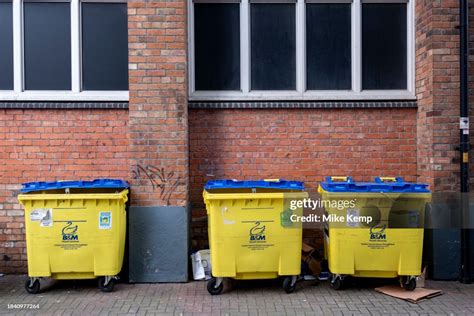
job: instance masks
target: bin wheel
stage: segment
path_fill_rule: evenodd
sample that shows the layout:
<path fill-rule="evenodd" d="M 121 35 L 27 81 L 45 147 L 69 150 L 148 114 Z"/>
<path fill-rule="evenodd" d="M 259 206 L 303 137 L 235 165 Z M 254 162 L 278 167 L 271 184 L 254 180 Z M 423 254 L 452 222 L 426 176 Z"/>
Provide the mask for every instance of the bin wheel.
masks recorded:
<path fill-rule="evenodd" d="M 213 295 L 219 295 L 222 293 L 224 285 L 223 282 L 220 283 L 218 287 L 216 287 L 217 281 L 217 279 L 215 278 L 210 279 L 207 284 L 207 289 L 210 294 Z"/>
<path fill-rule="evenodd" d="M 101 291 L 107 293 L 114 291 L 115 279 L 113 278 L 112 277 L 106 285 L 107 278 L 105 277 L 99 277 L 98 280 L 98 286 Z"/>
<path fill-rule="evenodd" d="M 402 278 L 402 282 L 403 288 L 407 291 L 414 291 L 416 288 L 416 278 L 404 277 Z M 407 279 L 410 278 L 409 280 Z"/>
<path fill-rule="evenodd" d="M 25 283 L 25 288 L 28 293 L 33 294 L 38 294 L 40 291 L 40 281 L 37 279 L 32 282 L 31 282 L 32 280 L 31 279 L 27 279 Z"/>
<path fill-rule="evenodd" d="M 330 283 L 330 284 L 333 289 L 338 290 L 343 290 L 344 288 L 345 283 L 343 279 L 339 276 L 334 276 Z"/>
<path fill-rule="evenodd" d="M 288 276 L 284 278 L 283 283 L 283 287 L 284 291 L 288 294 L 295 292 L 296 286 L 296 280 L 293 279 L 296 278 L 292 276 Z"/>

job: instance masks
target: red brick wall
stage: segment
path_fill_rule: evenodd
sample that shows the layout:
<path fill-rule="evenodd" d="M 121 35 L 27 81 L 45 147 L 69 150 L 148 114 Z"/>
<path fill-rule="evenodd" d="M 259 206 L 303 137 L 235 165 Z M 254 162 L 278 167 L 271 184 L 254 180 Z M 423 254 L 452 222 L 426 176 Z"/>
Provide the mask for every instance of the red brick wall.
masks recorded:
<path fill-rule="evenodd" d="M 459 68 L 459 6 L 459 1 L 455 0 L 438 1 L 425 0 L 417 1 L 416 14 L 417 37 L 416 64 L 417 68 L 416 79 L 418 106 L 417 137 L 419 181 L 430 183 L 433 190 L 438 191 L 459 191 L 460 177 L 459 169 L 460 155 L 457 149 L 459 145 L 460 81 Z M 471 59 L 470 71 L 471 123 L 474 119 L 474 81 L 472 75 L 474 71 L 474 63 Z M 474 1 L 470 1 L 470 20 L 474 22 Z M 471 183 L 474 183 L 474 168 L 471 167 Z M 471 42 L 474 32 L 473 22 L 471 23 Z M 473 161 L 471 157 L 471 166 Z"/>
<path fill-rule="evenodd" d="M 163 2 L 153 1 L 133 0 L 128 2 L 130 83 L 129 125 L 132 183 L 132 203 L 138 205 L 187 205 L 188 161 L 187 96 L 187 70 L 186 4 L 186 0 L 174 0 Z"/>
<path fill-rule="evenodd" d="M 318 183 L 327 175 L 352 175 L 358 180 L 373 180 L 373 176 L 402 176 L 411 181 L 415 181 L 417 172 L 416 155 L 416 109 L 337 109 L 333 110 L 323 109 L 292 109 L 288 110 L 262 109 L 208 110 L 192 109 L 189 113 L 190 145 L 190 198 L 195 216 L 203 215 L 202 194 L 203 185 L 207 180 L 223 178 L 251 179 L 280 178 L 304 181 L 309 190 L 315 192 Z"/>
<path fill-rule="evenodd" d="M 432 187 L 434 180 L 434 172 L 432 164 L 433 148 L 433 132 L 432 125 L 434 120 L 433 115 L 437 113 L 433 111 L 433 66 L 432 41 L 433 23 L 432 19 L 433 1 L 429 0 L 425 1 L 416 1 L 416 52 L 415 56 L 416 70 L 416 88 L 418 103 L 417 136 L 417 157 L 419 181 L 429 183 Z"/>
<path fill-rule="evenodd" d="M 24 236 L 24 224 L 23 211 L 16 198 L 21 183 L 31 181 L 78 179 L 88 179 L 104 177 L 127 179 L 129 174 L 127 129 L 128 115 L 127 110 L 0 110 L 0 257 L 0 273 L 26 272 L 26 254 Z"/>
<path fill-rule="evenodd" d="M 9 261 L 0 258 L 0 272 L 25 272 L 25 255 L 22 211 L 15 198 L 21 182 L 42 180 L 111 177 L 130 179 L 133 186 L 133 202 L 139 205 L 185 205 L 191 200 L 195 216 L 203 215 L 201 191 L 206 180 L 220 178 L 285 178 L 305 181 L 309 189 L 314 191 L 324 175 L 350 174 L 363 181 L 382 175 L 403 175 L 407 180 L 429 182 L 435 191 L 459 189 L 459 154 L 455 149 L 458 143 L 459 89 L 459 61 L 458 0 L 418 0 L 416 8 L 416 82 L 419 109 L 297 110 L 190 110 L 188 119 L 187 96 L 187 65 L 186 0 L 174 0 L 163 2 L 140 0 L 128 1 L 129 28 L 130 110 L 0 110 L 0 255 L 7 254 Z M 471 95 L 474 96 L 474 81 L 471 80 Z M 474 8 L 470 15 L 474 22 Z M 471 102 L 474 115 L 474 97 Z"/>

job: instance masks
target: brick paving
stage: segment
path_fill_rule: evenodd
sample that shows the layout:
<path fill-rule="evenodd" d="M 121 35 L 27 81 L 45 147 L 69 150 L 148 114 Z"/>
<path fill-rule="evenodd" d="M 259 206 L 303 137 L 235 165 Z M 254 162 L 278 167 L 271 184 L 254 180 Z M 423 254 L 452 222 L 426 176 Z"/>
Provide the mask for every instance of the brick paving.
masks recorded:
<path fill-rule="evenodd" d="M 354 285 L 343 291 L 335 291 L 325 282 L 318 284 L 309 281 L 298 283 L 297 292 L 289 295 L 284 293 L 278 283 L 270 281 L 264 282 L 240 282 L 231 290 L 219 296 L 210 296 L 206 289 L 206 282 L 191 282 L 184 284 L 117 284 L 114 293 L 101 293 L 92 281 L 45 281 L 41 284 L 45 291 L 37 295 L 27 294 L 23 287 L 25 276 L 9 275 L 0 278 L 0 314 L 21 315 L 33 314 L 44 315 L 209 315 L 361 315 L 474 315 L 474 285 L 464 285 L 457 282 L 443 282 L 427 281 L 427 287 L 443 290 L 443 295 L 415 304 L 410 303 L 375 292 L 372 286 L 362 285 Z M 17 303 L 39 304 L 39 309 L 35 310 L 8 309 L 8 305 Z"/>

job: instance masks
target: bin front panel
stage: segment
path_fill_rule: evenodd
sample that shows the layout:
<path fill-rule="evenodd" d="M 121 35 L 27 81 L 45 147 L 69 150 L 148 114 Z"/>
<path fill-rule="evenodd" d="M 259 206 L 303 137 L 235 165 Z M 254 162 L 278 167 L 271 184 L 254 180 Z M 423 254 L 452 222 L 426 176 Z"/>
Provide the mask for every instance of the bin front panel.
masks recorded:
<path fill-rule="evenodd" d="M 274 278 L 280 275 L 296 275 L 300 274 L 302 236 L 302 230 L 301 226 L 287 221 L 288 210 L 283 193 L 278 194 L 250 193 L 248 194 L 236 194 L 234 199 L 219 199 L 219 194 L 205 194 L 205 198 L 209 216 L 209 235 L 211 252 L 212 274 L 216 277 L 229 277 L 240 279 Z M 299 199 L 307 197 L 307 193 L 292 193 Z M 301 210 L 296 210 L 292 212 L 301 212 Z"/>
<path fill-rule="evenodd" d="M 117 275 L 121 270 L 124 252 L 126 218 L 123 194 L 105 194 L 100 198 L 88 198 L 86 194 L 78 194 L 74 195 L 55 195 L 56 199 L 35 199 L 35 195 L 25 195 L 20 198 L 25 207 L 25 219 L 28 265 L 28 272 L 30 277 L 52 277 L 60 279 L 67 278 L 92 278 L 106 275 L 110 276 Z"/>
<path fill-rule="evenodd" d="M 349 275 L 365 277 L 395 277 L 401 275 L 421 275 L 422 242 L 423 244 L 423 229 L 387 229 L 374 240 L 371 236 L 370 229 L 348 229 L 337 228 L 333 229 L 329 229 L 329 238 L 325 238 L 325 244 L 330 272 L 336 274 Z"/>

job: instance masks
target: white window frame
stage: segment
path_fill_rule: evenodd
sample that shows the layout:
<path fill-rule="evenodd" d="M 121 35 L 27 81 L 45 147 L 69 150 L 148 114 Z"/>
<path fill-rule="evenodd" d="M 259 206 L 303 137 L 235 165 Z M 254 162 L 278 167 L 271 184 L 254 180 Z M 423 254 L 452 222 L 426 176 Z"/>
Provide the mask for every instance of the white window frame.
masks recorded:
<path fill-rule="evenodd" d="M 296 91 L 250 91 L 250 0 L 240 0 L 240 37 L 241 91 L 195 91 L 194 20 L 194 3 L 204 2 L 213 3 L 226 3 L 230 0 L 188 0 L 188 49 L 189 101 L 228 101 L 295 100 L 302 101 L 317 100 L 416 100 L 415 83 L 415 0 L 296 0 Z M 316 3 L 351 3 L 351 33 L 352 67 L 351 71 L 352 79 L 352 90 L 306 90 L 306 38 L 305 33 L 306 3 Z M 361 16 L 363 3 L 407 3 L 407 90 L 362 90 L 362 54 L 361 50 L 362 30 Z M 267 0 L 268 3 L 282 2 L 282 0 Z M 257 2 L 265 2 L 261 0 Z"/>
<path fill-rule="evenodd" d="M 52 90 L 50 91 L 24 90 L 24 52 L 23 4 L 23 0 L 12 0 L 13 16 L 13 49 L 14 87 L 14 91 L 0 91 L 0 101 L 129 101 L 129 91 L 82 91 L 82 73 L 81 61 L 82 57 L 81 14 L 81 3 L 91 2 L 104 3 L 127 3 L 127 0 L 35 0 L 38 2 L 61 2 L 70 3 L 71 21 L 71 90 Z M 30 2 L 36 1 L 34 0 L 27 0 Z"/>

